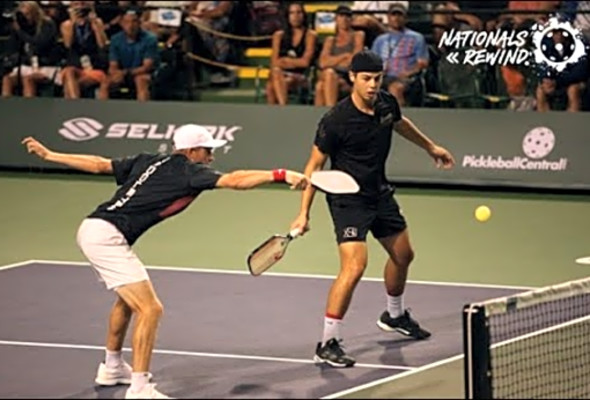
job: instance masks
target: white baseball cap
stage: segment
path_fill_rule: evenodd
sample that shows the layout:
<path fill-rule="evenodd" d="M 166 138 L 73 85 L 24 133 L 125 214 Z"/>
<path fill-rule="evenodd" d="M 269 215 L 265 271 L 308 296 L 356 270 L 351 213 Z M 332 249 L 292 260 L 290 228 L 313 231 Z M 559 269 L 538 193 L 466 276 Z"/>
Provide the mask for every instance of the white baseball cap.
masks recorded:
<path fill-rule="evenodd" d="M 209 148 L 218 148 L 224 146 L 227 142 L 227 140 L 214 139 L 210 132 L 205 128 L 201 126 L 193 124 L 187 124 L 189 125 L 184 125 L 176 129 L 173 139 L 173 143 L 176 150 L 188 149 L 200 147 Z"/>

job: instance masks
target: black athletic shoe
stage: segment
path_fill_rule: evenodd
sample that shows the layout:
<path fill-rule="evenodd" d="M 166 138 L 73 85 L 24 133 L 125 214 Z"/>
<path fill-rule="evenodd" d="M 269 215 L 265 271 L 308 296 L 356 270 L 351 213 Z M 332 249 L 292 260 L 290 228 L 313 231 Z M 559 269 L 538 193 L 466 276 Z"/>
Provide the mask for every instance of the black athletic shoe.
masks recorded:
<path fill-rule="evenodd" d="M 355 364 L 356 360 L 350 356 L 346 355 L 339 341 L 332 337 L 323 347 L 320 341 L 317 345 L 314 360 L 317 363 L 326 363 L 333 367 L 342 368 L 351 367 Z"/>
<path fill-rule="evenodd" d="M 431 336 L 431 333 L 420 327 L 417 321 L 411 318 L 408 310 L 404 310 L 404 314 L 396 318 L 391 317 L 388 311 L 384 311 L 377 322 L 378 327 L 383 330 L 389 332 L 396 331 L 406 336 L 408 336 L 418 340 L 422 340 Z"/>

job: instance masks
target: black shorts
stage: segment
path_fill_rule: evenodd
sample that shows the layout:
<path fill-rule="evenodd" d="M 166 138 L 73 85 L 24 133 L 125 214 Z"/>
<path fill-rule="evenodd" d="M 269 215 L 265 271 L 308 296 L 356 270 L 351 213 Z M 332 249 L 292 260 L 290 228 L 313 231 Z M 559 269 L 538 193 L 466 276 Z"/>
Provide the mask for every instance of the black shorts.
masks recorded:
<path fill-rule="evenodd" d="M 377 202 L 368 202 L 361 199 L 329 199 L 328 203 L 334 226 L 337 242 L 340 243 L 351 241 L 366 241 L 367 233 L 370 231 L 375 238 L 378 239 L 398 234 L 407 228 L 406 221 L 400 210 L 399 206 L 392 194 L 388 194 L 380 197 Z"/>

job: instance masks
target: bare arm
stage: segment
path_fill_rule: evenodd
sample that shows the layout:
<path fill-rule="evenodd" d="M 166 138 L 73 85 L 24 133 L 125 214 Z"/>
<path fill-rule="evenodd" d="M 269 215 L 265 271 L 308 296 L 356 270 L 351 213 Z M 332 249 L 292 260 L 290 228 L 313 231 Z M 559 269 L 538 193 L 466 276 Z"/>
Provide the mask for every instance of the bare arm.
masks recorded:
<path fill-rule="evenodd" d="M 292 66 L 298 68 L 307 68 L 311 65 L 313 56 L 314 56 L 316 43 L 317 39 L 317 33 L 311 30 L 308 30 L 305 38 L 306 42 L 306 46 L 304 54 L 299 58 L 292 59 Z"/>
<path fill-rule="evenodd" d="M 61 33 L 63 40 L 64 46 L 69 49 L 71 46 L 73 42 L 74 32 L 74 24 L 71 20 L 67 20 L 62 23 L 60 27 Z"/>
<path fill-rule="evenodd" d="M 434 142 L 418 129 L 414 123 L 404 116 L 394 125 L 394 129 L 401 135 L 406 139 L 415 144 L 419 147 L 427 151 L 435 146 Z"/>
<path fill-rule="evenodd" d="M 342 54 L 334 56 L 330 54 L 332 49 L 334 45 L 335 38 L 336 37 L 332 36 L 327 38 L 323 45 L 321 53 L 319 59 L 319 68 L 323 69 L 337 66 L 340 62 L 344 60 L 346 54 Z"/>
<path fill-rule="evenodd" d="M 403 137 L 426 151 L 434 160 L 437 166 L 446 169 L 452 168 L 455 164 L 455 160 L 450 152 L 444 148 L 436 144 L 416 127 L 407 117 L 401 117 L 403 118 L 394 125 L 394 129 Z"/>
<path fill-rule="evenodd" d="M 271 67 L 280 67 L 279 62 L 279 60 L 280 44 L 285 31 L 279 30 L 281 31 L 276 31 L 272 36 L 272 44 L 271 61 Z"/>
<path fill-rule="evenodd" d="M 275 182 L 282 182 L 275 180 L 275 171 L 263 170 L 238 170 L 221 176 L 217 182 L 216 187 L 239 190 L 245 190 L 252 189 L 259 186 Z M 285 182 L 291 185 L 291 189 L 304 189 L 307 185 L 307 180 L 304 175 L 293 171 L 285 170 L 284 181 Z"/>
<path fill-rule="evenodd" d="M 95 174 L 109 174 L 113 173 L 111 160 L 100 156 L 60 153 L 52 151 L 47 148 L 35 139 L 31 137 L 27 137 L 21 142 L 26 146 L 29 153 L 35 154 L 43 160 L 65 165 L 71 168 Z"/>
<path fill-rule="evenodd" d="M 97 43 L 98 47 L 102 49 L 106 47 L 107 41 L 107 37 L 104 22 L 99 18 L 94 16 L 91 20 L 91 24 Z"/>

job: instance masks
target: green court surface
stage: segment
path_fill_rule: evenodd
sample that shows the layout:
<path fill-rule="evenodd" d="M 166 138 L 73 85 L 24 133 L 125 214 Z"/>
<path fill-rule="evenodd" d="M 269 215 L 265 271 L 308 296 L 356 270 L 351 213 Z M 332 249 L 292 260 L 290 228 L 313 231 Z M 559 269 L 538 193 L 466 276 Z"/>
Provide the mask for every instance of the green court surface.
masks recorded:
<path fill-rule="evenodd" d="M 577 264 L 576 258 L 590 256 L 588 229 L 590 225 L 590 196 L 493 193 L 423 189 L 398 189 L 397 198 L 408 221 L 416 256 L 410 272 L 410 280 L 526 286 L 542 286 L 588 276 L 590 266 Z M 300 193 L 266 188 L 242 192 L 221 190 L 205 193 L 185 212 L 164 222 L 146 233 L 136 246 L 137 253 L 147 265 L 245 270 L 247 254 L 270 234 L 286 232 L 299 209 Z M 85 261 L 75 245 L 76 230 L 80 221 L 100 202 L 110 198 L 115 186 L 108 178 L 102 177 L 5 173 L 0 175 L 0 223 L 4 231 L 0 249 L 0 265 L 29 260 Z M 461 356 L 428 367 L 399 375 L 390 382 L 341 395 L 352 398 L 420 398 L 463 397 L 463 362 Z M 288 254 L 274 270 L 280 272 L 333 275 L 338 271 L 338 260 L 332 227 L 323 195 L 318 194 L 313 208 L 310 233 L 291 244 Z M 380 278 L 386 255 L 373 239 L 369 239 L 369 265 L 365 276 Z M 480 203 L 492 208 L 492 218 L 484 224 L 474 219 L 474 210 Z"/>

